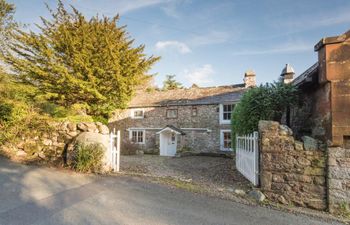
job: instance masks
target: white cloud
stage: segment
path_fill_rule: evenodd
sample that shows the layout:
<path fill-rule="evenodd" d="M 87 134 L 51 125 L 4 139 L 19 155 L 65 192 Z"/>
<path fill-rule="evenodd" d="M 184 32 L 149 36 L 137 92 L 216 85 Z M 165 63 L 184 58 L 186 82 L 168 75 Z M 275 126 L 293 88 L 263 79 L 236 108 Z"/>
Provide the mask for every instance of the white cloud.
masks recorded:
<path fill-rule="evenodd" d="M 149 7 L 162 4 L 168 3 L 170 0 L 122 0 L 111 0 L 107 2 L 109 2 L 111 6 L 110 8 L 111 9 L 106 12 L 101 13 L 104 14 L 109 15 L 114 15 L 117 13 L 122 14 L 124 14 L 128 12 L 137 10 L 143 8 Z M 75 0 L 74 3 L 79 3 L 73 5 L 77 6 L 83 9 L 88 10 L 95 13 L 96 9 L 88 8 L 85 6 L 90 4 L 89 3 L 93 1 L 95 2 L 95 0 Z M 114 9 L 116 9 L 116 13 L 115 10 Z"/>
<path fill-rule="evenodd" d="M 131 11 L 137 10 L 138 9 L 147 7 L 160 4 L 162 3 L 169 2 L 166 0 L 132 0 L 134 1 L 127 0 L 123 0 L 121 1 L 117 1 L 119 2 L 118 11 L 121 13 L 125 13 Z"/>
<path fill-rule="evenodd" d="M 310 51 L 312 51 L 313 47 L 313 45 L 311 44 L 306 44 L 290 43 L 286 43 L 288 44 L 277 46 L 276 46 L 266 49 L 248 50 L 233 52 L 232 54 L 236 56 L 261 55 L 275 54 L 279 54 L 284 53 L 284 54 L 301 52 Z"/>
<path fill-rule="evenodd" d="M 200 86 L 204 86 L 209 84 L 213 82 L 213 78 L 212 77 L 215 72 L 211 64 L 206 64 L 201 67 L 189 70 L 187 69 L 184 71 L 185 77 L 188 81 L 189 83 L 196 84 Z"/>
<path fill-rule="evenodd" d="M 294 33 L 306 30 L 315 29 L 315 28 L 331 26 L 342 24 L 346 24 L 350 22 L 350 17 L 349 8 L 345 8 L 340 10 L 336 10 L 325 13 L 302 15 L 296 18 L 295 16 L 291 17 L 286 17 L 285 19 L 277 20 L 270 20 L 269 23 L 271 25 L 278 28 L 282 28 L 286 29 L 287 28 L 293 31 Z"/>
<path fill-rule="evenodd" d="M 221 31 L 211 31 L 203 35 L 196 35 L 191 38 L 189 42 L 190 42 L 191 46 L 200 46 L 205 45 L 218 44 L 227 42 L 230 38 L 231 35 L 227 32 Z"/>
<path fill-rule="evenodd" d="M 186 54 L 191 52 L 191 50 L 185 43 L 177 41 L 158 41 L 155 46 L 156 49 L 159 50 L 163 50 L 169 48 L 177 50 L 178 52 L 182 54 Z"/>

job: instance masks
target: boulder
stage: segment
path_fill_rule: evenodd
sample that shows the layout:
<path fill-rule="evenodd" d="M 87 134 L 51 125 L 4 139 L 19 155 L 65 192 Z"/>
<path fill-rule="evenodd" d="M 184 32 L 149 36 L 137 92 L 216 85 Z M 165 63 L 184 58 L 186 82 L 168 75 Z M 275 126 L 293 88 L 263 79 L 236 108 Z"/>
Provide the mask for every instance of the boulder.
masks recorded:
<path fill-rule="evenodd" d="M 67 128 L 68 128 L 70 132 L 75 132 L 77 129 L 77 125 L 74 123 L 69 123 L 67 124 Z"/>
<path fill-rule="evenodd" d="M 315 139 L 309 136 L 303 136 L 302 139 L 304 143 L 304 149 L 307 151 L 313 151 L 318 150 L 318 141 Z"/>
<path fill-rule="evenodd" d="M 27 155 L 27 153 L 25 151 L 21 150 L 20 150 L 16 152 L 16 156 L 19 157 L 26 157 Z"/>
<path fill-rule="evenodd" d="M 103 134 L 91 132 L 82 132 L 72 140 L 67 149 L 67 164 L 70 166 L 74 164 L 75 157 L 76 153 L 74 147 L 76 144 L 85 145 L 97 144 L 101 146 L 104 152 L 104 156 L 102 161 L 103 167 L 101 172 L 103 173 L 106 172 L 110 171 L 111 166 L 110 163 L 111 153 L 109 147 L 109 136 Z"/>
<path fill-rule="evenodd" d="M 104 134 L 109 134 L 109 128 L 105 125 L 101 123 L 97 122 L 96 125 L 99 132 L 99 133 Z"/>
<path fill-rule="evenodd" d="M 289 136 L 293 135 L 293 132 L 288 126 L 284 125 L 280 125 L 279 127 L 280 131 L 279 129 L 279 134 L 282 136 Z"/>
<path fill-rule="evenodd" d="M 259 202 L 260 202 L 264 201 L 266 197 L 265 196 L 261 191 L 257 190 L 253 190 L 248 193 L 248 195 L 252 198 Z"/>
<path fill-rule="evenodd" d="M 235 194 L 240 195 L 245 195 L 246 194 L 244 190 L 240 189 L 235 189 L 234 192 Z"/>

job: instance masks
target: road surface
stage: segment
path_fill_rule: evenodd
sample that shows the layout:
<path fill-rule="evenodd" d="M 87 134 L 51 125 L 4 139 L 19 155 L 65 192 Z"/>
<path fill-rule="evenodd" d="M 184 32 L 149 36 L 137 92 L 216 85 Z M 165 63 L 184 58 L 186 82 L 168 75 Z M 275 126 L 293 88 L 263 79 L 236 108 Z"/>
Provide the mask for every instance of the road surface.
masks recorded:
<path fill-rule="evenodd" d="M 262 207 L 251 206 L 201 195 L 146 182 L 141 179 L 114 176 L 104 177 L 89 176 L 65 171 L 60 171 L 56 169 L 21 165 L 10 162 L 0 157 L 0 225 L 28 225 L 32 224 L 39 225 L 86 225 L 93 224 L 100 225 L 109 224 L 113 225 L 136 224 L 205 224 L 268 225 L 284 225 L 289 224 L 312 225 L 339 224 L 334 222 L 328 222 L 302 215 L 296 215 Z"/>

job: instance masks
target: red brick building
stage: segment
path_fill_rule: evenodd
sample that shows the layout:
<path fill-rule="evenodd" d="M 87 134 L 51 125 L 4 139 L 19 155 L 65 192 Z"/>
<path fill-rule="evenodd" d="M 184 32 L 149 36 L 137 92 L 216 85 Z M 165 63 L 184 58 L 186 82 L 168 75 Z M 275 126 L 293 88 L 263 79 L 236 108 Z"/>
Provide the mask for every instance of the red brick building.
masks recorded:
<path fill-rule="evenodd" d="M 329 37 L 321 39 L 315 46 L 315 51 L 318 52 L 318 62 L 292 81 L 297 86 L 301 93 L 302 99 L 300 106 L 290 110 L 289 123 L 297 138 L 307 135 L 322 141 L 319 145 L 319 149 L 322 149 L 325 163 L 325 187 L 327 191 L 326 199 L 328 208 L 331 212 L 341 214 L 350 213 L 350 30 L 343 34 L 335 37 Z M 286 77 L 287 82 L 291 77 Z M 284 78 L 283 72 L 281 77 Z"/>
<path fill-rule="evenodd" d="M 301 90 L 304 103 L 302 108 L 296 109 L 291 112 L 291 125 L 298 135 L 309 135 L 327 142 L 329 146 L 350 147 L 350 30 L 340 36 L 323 38 L 320 42 L 315 45 L 315 51 L 318 52 L 318 62 L 316 63 L 294 80 L 293 83 Z"/>

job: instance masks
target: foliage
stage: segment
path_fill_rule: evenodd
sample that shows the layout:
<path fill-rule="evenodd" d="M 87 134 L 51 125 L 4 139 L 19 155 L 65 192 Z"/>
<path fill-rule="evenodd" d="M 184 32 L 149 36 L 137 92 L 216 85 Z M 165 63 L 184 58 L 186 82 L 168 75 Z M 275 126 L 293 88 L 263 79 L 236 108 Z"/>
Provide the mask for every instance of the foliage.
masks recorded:
<path fill-rule="evenodd" d="M 176 81 L 175 79 L 175 75 L 166 75 L 166 78 L 164 82 L 163 83 L 163 90 L 172 90 L 176 89 L 183 88 L 182 84 L 181 83 Z"/>
<path fill-rule="evenodd" d="M 297 90 L 293 85 L 289 84 L 285 84 L 281 82 L 276 82 L 271 84 L 260 85 L 259 87 L 253 88 L 247 91 L 242 97 L 240 102 L 235 107 L 231 119 L 233 138 L 237 134 L 242 135 L 250 133 L 258 129 L 258 124 L 259 120 L 269 120 L 280 121 L 282 117 L 284 112 L 289 108 L 297 104 L 298 100 L 298 94 Z"/>
<path fill-rule="evenodd" d="M 102 161 L 104 153 L 103 149 L 102 148 L 99 144 L 93 144 L 87 145 L 77 144 L 74 146 L 77 153 L 76 161 L 74 167 L 77 171 L 82 172 L 92 172 L 97 173 L 101 171 L 102 165 Z"/>
<path fill-rule="evenodd" d="M 11 120 L 12 110 L 12 105 L 7 103 L 4 103 L 0 102 L 0 121 L 3 122 L 7 122 Z"/>
<path fill-rule="evenodd" d="M 27 32 L 15 27 L 13 34 L 14 41 L 10 43 L 9 48 L 2 56 L 20 82 L 36 87 L 40 92 L 36 94 L 42 98 L 61 106 L 68 108 L 75 104 L 87 104 L 89 115 L 108 117 L 108 114 L 116 108 L 122 108 L 126 106 L 132 95 L 136 86 L 146 82 L 151 76 L 146 73 L 159 58 L 153 56 L 147 57 L 144 52 L 144 44 L 133 48 L 134 40 L 130 39 L 125 26 L 117 26 L 119 15 L 112 18 L 95 16 L 88 20 L 72 6 L 72 12 L 66 10 L 63 4 L 60 0 L 56 11 L 50 9 L 51 19 L 42 18 L 42 25 L 37 25 L 41 32 Z"/>
<path fill-rule="evenodd" d="M 8 3 L 4 0 L 0 0 L 0 51 L 4 51 L 3 50 L 6 46 L 6 42 L 9 41 L 10 37 L 10 33 L 14 27 L 17 27 L 17 23 L 15 22 L 13 17 L 15 12 L 15 6 L 12 4 Z"/>

